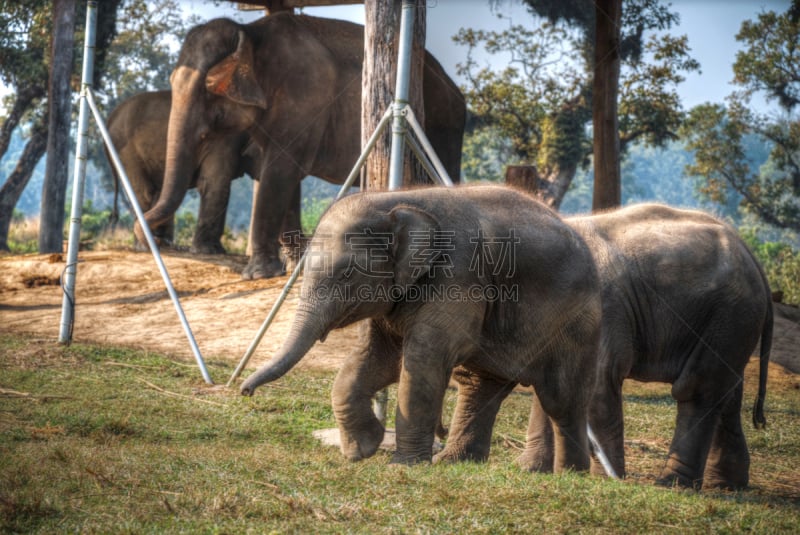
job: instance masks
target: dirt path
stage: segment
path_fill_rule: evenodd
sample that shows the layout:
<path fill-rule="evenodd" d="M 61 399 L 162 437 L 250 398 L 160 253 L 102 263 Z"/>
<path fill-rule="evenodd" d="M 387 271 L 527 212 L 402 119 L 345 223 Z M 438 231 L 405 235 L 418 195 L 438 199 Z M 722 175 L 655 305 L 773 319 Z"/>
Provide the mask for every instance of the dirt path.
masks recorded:
<path fill-rule="evenodd" d="M 189 360 L 193 359 L 190 346 L 151 254 L 126 251 L 80 252 L 76 283 L 76 302 L 73 340 L 148 349 Z M 163 258 L 203 357 L 208 363 L 216 359 L 239 362 L 284 287 L 288 277 L 244 282 L 239 274 L 247 260 L 240 256 L 202 256 L 168 252 Z M 60 327 L 63 294 L 58 282 L 66 263 L 60 255 L 0 256 L 0 332 L 30 333 L 38 337 L 57 339 Z M 318 343 L 300 365 L 304 366 L 334 369 L 351 348 L 357 332 L 353 327 L 333 332 L 324 343 Z M 251 370 L 270 358 L 282 343 L 292 319 L 299 288 L 296 284 L 248 365 Z"/>
<path fill-rule="evenodd" d="M 126 251 L 95 251 L 80 253 L 76 289 L 76 305 L 73 340 L 77 342 L 90 342 L 149 349 L 189 360 L 193 358 L 188 342 L 151 254 Z M 243 282 L 239 274 L 247 260 L 240 256 L 203 256 L 167 252 L 164 260 L 204 359 L 208 362 L 218 359 L 238 363 L 282 290 L 287 278 Z M 59 332 L 63 294 L 59 285 L 59 278 L 66 265 L 61 255 L 0 256 L 0 332 L 29 333 L 37 337 L 56 340 Z M 800 373 L 800 310 L 777 304 L 772 359 L 795 373 Z M 317 343 L 300 366 L 334 369 L 353 347 L 357 334 L 355 327 L 331 332 L 325 343 Z M 282 343 L 293 316 L 299 289 L 299 283 L 291 293 L 249 364 L 250 370 L 269 359 Z M 228 378 L 214 378 L 218 382 Z"/>

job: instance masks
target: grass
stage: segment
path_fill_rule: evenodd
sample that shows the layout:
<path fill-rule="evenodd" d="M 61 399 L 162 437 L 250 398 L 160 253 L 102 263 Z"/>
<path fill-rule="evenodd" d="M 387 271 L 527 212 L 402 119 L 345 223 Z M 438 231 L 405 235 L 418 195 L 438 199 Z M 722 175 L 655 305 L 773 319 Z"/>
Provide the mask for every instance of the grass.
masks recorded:
<path fill-rule="evenodd" d="M 329 397 L 333 373 L 297 371 L 246 399 L 229 390 L 207 388 L 194 365 L 144 351 L 85 345 L 59 346 L 53 341 L 0 334 L 0 526 L 0 532 L 15 533 L 312 533 L 410 533 L 586 532 L 633 533 L 650 531 L 684 533 L 715 532 L 793 533 L 797 531 L 800 504 L 800 400 L 791 383 L 769 389 L 767 414 L 770 424 L 766 431 L 747 430 L 752 452 L 751 489 L 737 493 L 685 491 L 655 487 L 651 484 L 663 463 L 674 420 L 674 407 L 664 386 L 633 384 L 626 388 L 627 447 L 631 475 L 624 483 L 575 473 L 558 476 L 523 473 L 512 463 L 524 436 L 530 397 L 523 393 L 512 394 L 499 415 L 489 463 L 406 467 L 390 466 L 387 451 L 359 463 L 346 462 L 336 449 L 321 446 L 311 435 L 312 430 L 333 426 Z M 208 362 L 210 373 L 220 382 L 230 377 L 233 363 Z M 455 393 L 448 392 L 448 403 L 451 408 Z M 747 400 L 752 400 L 752 385 L 748 385 Z"/>

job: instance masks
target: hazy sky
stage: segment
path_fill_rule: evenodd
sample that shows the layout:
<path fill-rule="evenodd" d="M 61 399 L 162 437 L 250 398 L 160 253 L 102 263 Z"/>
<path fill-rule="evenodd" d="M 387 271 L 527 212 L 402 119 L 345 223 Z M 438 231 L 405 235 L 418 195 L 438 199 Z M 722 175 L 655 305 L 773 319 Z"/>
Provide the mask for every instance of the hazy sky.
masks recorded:
<path fill-rule="evenodd" d="M 691 74 L 679 89 L 686 110 L 705 101 L 720 102 L 731 92 L 732 66 L 738 46 L 735 36 L 744 20 L 753 19 L 762 11 L 784 12 L 790 4 L 790 0 L 672 0 L 672 9 L 680 14 L 680 25 L 672 29 L 671 33 L 688 35 L 692 54 L 701 64 L 702 74 Z M 490 9 L 488 0 L 429 0 L 427 4 L 427 46 L 454 78 L 456 64 L 463 61 L 466 49 L 452 43 L 452 37 L 463 27 L 497 30 L 507 28 L 509 24 L 531 24 L 534 19 L 520 2 L 512 0 L 501 0 L 497 11 L 506 18 L 501 19 Z M 238 19 L 252 20 L 260 16 L 262 12 L 242 13 L 226 6 L 216 7 L 204 0 L 182 0 L 186 10 L 202 12 L 204 16 L 234 16 Z M 364 23 L 363 5 L 305 8 L 304 13 L 327 17 L 344 19 Z"/>

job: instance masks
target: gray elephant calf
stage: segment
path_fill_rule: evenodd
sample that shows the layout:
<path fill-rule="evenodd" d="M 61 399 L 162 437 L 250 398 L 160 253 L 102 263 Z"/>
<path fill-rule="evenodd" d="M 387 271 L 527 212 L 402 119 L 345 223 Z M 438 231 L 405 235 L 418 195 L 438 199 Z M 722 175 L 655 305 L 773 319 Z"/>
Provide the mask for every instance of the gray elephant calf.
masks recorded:
<path fill-rule="evenodd" d="M 570 218 L 566 221 L 590 245 L 603 285 L 603 334 L 597 361 L 598 380 L 590 405 L 589 422 L 617 474 L 624 475 L 622 384 L 625 378 L 670 383 L 678 406 L 677 423 L 666 464 L 658 480 L 661 484 L 691 487 L 710 486 L 732 488 L 746 487 L 749 479 L 749 456 L 740 420 L 744 369 L 760 340 L 760 380 L 753 418 L 756 427 L 764 425 L 763 407 L 773 322 L 771 296 L 763 271 L 733 228 L 704 213 L 646 204 L 600 215 Z M 457 408 L 446 449 L 439 456 L 443 461 L 487 456 L 492 427 L 498 407 L 511 385 L 492 383 L 462 372 L 467 388 L 460 388 Z M 551 470 L 553 462 L 552 429 L 546 415 L 534 402 L 526 448 L 520 461 L 531 470 Z"/>
<path fill-rule="evenodd" d="M 507 188 L 483 186 L 359 194 L 340 200 L 323 216 L 313 240 L 293 327 L 281 351 L 241 385 L 242 394 L 251 395 L 257 386 L 281 377 L 331 330 L 366 319 L 363 348 L 347 358 L 335 381 L 331 398 L 346 457 L 355 460 L 373 455 L 385 431 L 371 410 L 370 400 L 377 391 L 399 380 L 395 463 L 429 462 L 445 389 L 456 365 L 486 380 L 535 385 L 545 411 L 556 425 L 554 469 L 589 469 L 586 410 L 594 378 L 595 357 L 600 334 L 601 304 L 597 272 L 585 242 L 551 210 L 530 197 Z"/>

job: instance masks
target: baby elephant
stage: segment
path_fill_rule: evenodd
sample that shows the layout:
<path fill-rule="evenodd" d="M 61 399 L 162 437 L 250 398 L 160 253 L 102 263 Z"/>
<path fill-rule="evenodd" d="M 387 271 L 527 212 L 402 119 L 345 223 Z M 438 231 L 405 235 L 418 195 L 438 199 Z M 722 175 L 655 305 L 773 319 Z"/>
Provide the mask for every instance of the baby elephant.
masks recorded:
<path fill-rule="evenodd" d="M 385 431 L 371 410 L 371 397 L 386 386 L 399 381 L 396 419 L 397 447 L 393 462 L 412 463 L 431 461 L 432 446 L 445 392 L 452 371 L 457 365 L 483 379 L 534 385 L 543 408 L 554 423 L 554 470 L 589 469 L 586 412 L 592 386 L 600 333 L 601 307 L 599 279 L 586 242 L 551 210 L 528 196 L 503 187 L 476 186 L 358 194 L 340 200 L 324 215 L 309 248 L 301 295 L 291 332 L 279 353 L 244 382 L 240 392 L 250 396 L 258 385 L 280 378 L 331 330 L 365 319 L 362 347 L 347 358 L 335 381 L 331 398 L 346 457 L 355 460 L 374 455 Z"/>
<path fill-rule="evenodd" d="M 763 410 L 773 323 L 771 296 L 763 271 L 732 227 L 704 213 L 646 203 L 599 215 L 566 219 L 568 223 L 589 245 L 600 274 L 603 296 L 603 318 L 602 339 L 597 357 L 597 383 L 590 403 L 589 422 L 617 475 L 624 476 L 622 385 L 624 378 L 671 383 L 678 410 L 676 428 L 659 484 L 699 488 L 703 485 L 728 488 L 744 488 L 749 482 L 749 455 L 740 420 L 744 368 L 760 340 L 760 379 L 753 417 L 756 428 L 765 425 Z M 495 413 L 502 397 L 510 390 L 507 385 L 476 385 L 459 391 L 459 399 L 447 447 L 440 455 L 444 459 L 465 458 L 465 452 L 488 450 Z M 551 471 L 553 459 L 553 431 L 547 416 L 534 401 L 523 464 L 533 470 Z M 477 404 L 491 394 L 494 400 L 491 406 Z M 462 383 L 477 382 L 469 373 Z"/>

